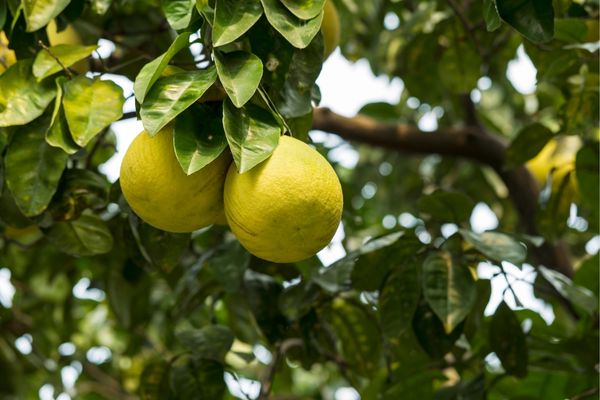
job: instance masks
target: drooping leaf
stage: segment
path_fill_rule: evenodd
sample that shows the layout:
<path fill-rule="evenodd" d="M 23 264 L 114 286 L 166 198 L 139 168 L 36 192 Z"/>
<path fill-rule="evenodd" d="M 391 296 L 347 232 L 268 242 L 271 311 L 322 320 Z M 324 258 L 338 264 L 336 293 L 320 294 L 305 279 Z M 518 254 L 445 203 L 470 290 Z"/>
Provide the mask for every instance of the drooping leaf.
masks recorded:
<path fill-rule="evenodd" d="M 491 260 L 498 262 L 506 261 L 518 265 L 525 261 L 527 254 L 527 249 L 525 245 L 508 235 L 500 232 L 485 232 L 480 234 L 464 229 L 458 230 L 463 238 Z"/>
<path fill-rule="evenodd" d="M 176 156 L 183 170 L 186 174 L 190 175 L 198 171 L 216 159 L 223 151 L 227 147 L 227 143 L 221 119 L 213 117 L 222 113 L 220 103 L 216 106 L 207 104 L 197 106 L 193 106 L 179 115 L 174 124 L 174 147 Z"/>
<path fill-rule="evenodd" d="M 53 74 L 71 66 L 77 62 L 86 58 L 92 54 L 96 50 L 98 46 L 85 46 L 64 44 L 60 44 L 46 49 L 40 50 L 37 55 L 33 64 L 33 74 L 39 81 Z"/>
<path fill-rule="evenodd" d="M 549 41 L 553 38 L 554 32 L 554 8 L 551 0 L 496 0 L 496 4 L 499 16 L 507 23 L 528 39 L 535 43 L 541 43 Z"/>
<path fill-rule="evenodd" d="M 586 288 L 577 285 L 570 279 L 559 272 L 550 269 L 543 266 L 539 266 L 538 269 L 541 275 L 563 296 L 575 305 L 582 308 L 585 311 L 591 315 L 594 315 L 598 309 L 598 299 L 593 292 Z"/>
<path fill-rule="evenodd" d="M 483 13 L 484 19 L 486 23 L 486 28 L 488 32 L 492 32 L 496 30 L 500 27 L 502 23 L 500 17 L 496 8 L 495 0 L 483 0 Z"/>
<path fill-rule="evenodd" d="M 282 2 L 288 9 L 291 12 L 297 17 L 301 19 L 306 20 L 316 17 L 320 14 L 323 9 L 326 0 L 282 0 Z"/>
<path fill-rule="evenodd" d="M 112 249 L 113 243 L 113 238 L 106 224 L 101 218 L 90 211 L 85 211 L 78 219 L 66 222 L 59 222 L 48 229 L 45 234 L 45 237 L 62 251 L 75 256 L 88 256 L 107 253 Z"/>
<path fill-rule="evenodd" d="M 242 2 L 234 0 L 217 0 L 215 7 L 215 15 L 213 29 L 213 43 L 215 47 L 221 46 L 230 43 L 238 38 L 242 35 L 255 24 L 263 13 L 263 9 L 259 0 L 246 0 Z"/>
<path fill-rule="evenodd" d="M 154 135 L 170 122 L 178 115 L 184 111 L 201 97 L 210 87 L 215 82 L 217 75 L 215 67 L 204 70 L 184 72 L 161 78 L 155 83 L 142 104 L 140 114 L 145 129 L 150 135 Z"/>
<path fill-rule="evenodd" d="M 220 282 L 224 289 L 228 292 L 234 293 L 240 288 L 245 272 L 248 267 L 250 260 L 250 254 L 242 247 L 238 241 L 232 241 L 217 249 L 216 253 L 206 261 L 206 266 L 212 273 L 215 279 Z"/>
<path fill-rule="evenodd" d="M 261 0 L 267 18 L 270 24 L 296 48 L 303 48 L 307 47 L 320 30 L 321 24 L 323 17 L 323 12 L 321 12 L 315 17 L 309 20 L 301 20 L 289 11 L 283 4 L 276 0 Z"/>
<path fill-rule="evenodd" d="M 219 78 L 232 103 L 239 108 L 243 106 L 255 93 L 260 83 L 263 72 L 263 66 L 261 60 L 253 54 L 243 51 L 236 51 L 229 53 L 223 53 L 215 52 L 215 63 Z"/>
<path fill-rule="evenodd" d="M 412 329 L 412 321 L 414 313 L 420 297 L 421 287 L 419 280 L 417 260 L 413 259 L 395 269 L 386 280 L 379 298 L 379 312 L 383 334 L 387 337 L 397 337 L 407 330 Z"/>
<path fill-rule="evenodd" d="M 190 23 L 195 5 L 195 0 L 161 0 L 161 4 L 163 12 L 166 17 L 169 24 L 174 30 L 179 30 L 187 28 Z"/>
<path fill-rule="evenodd" d="M 46 132 L 46 142 L 51 146 L 60 148 L 68 154 L 75 154 L 80 148 L 74 141 L 69 131 L 68 124 L 62 107 L 63 91 L 62 87 L 67 79 L 63 77 L 56 78 L 57 95 L 56 95 L 54 107 L 50 124 Z"/>
<path fill-rule="evenodd" d="M 223 362 L 226 354 L 231 347 L 234 337 L 229 328 L 222 325 L 209 325 L 197 330 L 186 330 L 178 333 L 177 338 L 191 353 L 192 358 L 200 360 L 206 359 Z"/>
<path fill-rule="evenodd" d="M 223 124 L 227 140 L 237 167 L 239 172 L 243 173 L 249 170 L 269 157 L 277 146 L 281 130 L 275 119 L 270 112 L 252 104 L 248 104 L 241 108 L 237 108 L 229 101 L 223 102 Z"/>
<path fill-rule="evenodd" d="M 41 82 L 37 82 L 31 71 L 33 60 L 22 60 L 13 65 L 0 75 L 0 127 L 26 124 L 39 117 L 54 98 L 56 94 L 54 83 L 48 80 Z"/>
<path fill-rule="evenodd" d="M 136 77 L 134 84 L 134 90 L 137 101 L 141 104 L 143 103 L 146 96 L 155 82 L 159 79 L 163 72 L 174 55 L 184 48 L 189 45 L 190 32 L 184 32 L 178 36 L 169 47 L 166 52 L 149 63 L 142 68 Z"/>
<path fill-rule="evenodd" d="M 459 263 L 447 252 L 439 252 L 428 256 L 423 265 L 423 290 L 425 298 L 433 310 L 442 322 L 447 333 L 452 332 L 457 325 L 464 320 L 475 303 L 476 297 L 476 286 L 468 267 Z"/>
<path fill-rule="evenodd" d="M 520 165 L 536 156 L 554 135 L 550 129 L 539 123 L 534 123 L 523 128 L 512 141 L 507 150 L 505 163 L 507 168 L 513 168 Z"/>
<path fill-rule="evenodd" d="M 122 89 L 115 82 L 96 79 L 91 79 L 81 75 L 65 83 L 64 88 L 63 106 L 66 119 L 73 139 L 79 146 L 84 146 L 99 133 L 113 122 L 118 120 L 123 114 L 123 107 L 125 100 Z"/>
<path fill-rule="evenodd" d="M 85 209 L 100 209 L 106 206 L 109 200 L 109 183 L 104 176 L 88 169 L 68 169 L 64 173 L 57 191 L 48 210 L 55 221 L 62 221 L 77 219 Z"/>
<path fill-rule="evenodd" d="M 68 155 L 60 149 L 48 145 L 44 135 L 50 120 L 49 116 L 45 116 L 33 122 L 18 129 L 9 147 L 4 162 L 6 184 L 11 191 L 20 210 L 27 216 L 34 216 L 43 212 L 47 207 L 57 188 L 59 180 L 67 161 Z"/>
<path fill-rule="evenodd" d="M 23 0 L 22 2 L 27 28 L 27 32 L 33 32 L 47 25 L 50 21 L 61 13 L 69 4 L 71 0 Z"/>
<path fill-rule="evenodd" d="M 210 360 L 204 360 L 201 362 L 188 362 L 182 365 L 172 366 L 170 377 L 170 384 L 179 399 L 213 400 L 223 398 L 226 388 L 223 378 L 223 364 Z"/>
<path fill-rule="evenodd" d="M 492 318 L 490 329 L 490 345 L 493 350 L 501 361 L 506 373 L 521 377 L 526 375 L 527 371 L 528 349 L 525 336 L 517 319 L 513 312 L 503 301 L 499 306 Z"/>
<path fill-rule="evenodd" d="M 460 192 L 451 192 L 439 190 L 420 198 L 417 205 L 421 212 L 427 214 L 436 219 L 446 222 L 453 222 L 459 224 L 468 221 L 474 207 L 475 203 L 470 197 Z"/>

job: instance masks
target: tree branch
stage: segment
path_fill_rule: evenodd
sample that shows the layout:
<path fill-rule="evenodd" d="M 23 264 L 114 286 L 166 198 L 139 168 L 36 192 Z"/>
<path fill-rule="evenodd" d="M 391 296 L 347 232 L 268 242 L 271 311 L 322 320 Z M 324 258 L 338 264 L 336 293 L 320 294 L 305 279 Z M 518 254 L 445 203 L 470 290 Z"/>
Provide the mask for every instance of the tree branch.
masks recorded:
<path fill-rule="evenodd" d="M 512 201 L 519 214 L 524 231 L 531 235 L 538 235 L 535 220 L 539 190 L 537 183 L 525 167 L 519 167 L 512 170 L 504 170 L 504 164 L 507 142 L 500 137 L 489 134 L 480 126 L 471 126 L 439 129 L 433 132 L 422 132 L 413 126 L 384 124 L 367 117 L 359 115 L 352 118 L 343 117 L 325 108 L 314 109 L 312 128 L 336 134 L 345 139 L 397 151 L 420 154 L 437 154 L 445 156 L 465 158 L 489 166 L 495 170 L 507 186 Z M 563 243 L 552 244 L 546 241 L 541 247 L 532 249 L 532 253 L 537 262 L 562 273 L 572 278 L 573 270 L 566 248 Z"/>

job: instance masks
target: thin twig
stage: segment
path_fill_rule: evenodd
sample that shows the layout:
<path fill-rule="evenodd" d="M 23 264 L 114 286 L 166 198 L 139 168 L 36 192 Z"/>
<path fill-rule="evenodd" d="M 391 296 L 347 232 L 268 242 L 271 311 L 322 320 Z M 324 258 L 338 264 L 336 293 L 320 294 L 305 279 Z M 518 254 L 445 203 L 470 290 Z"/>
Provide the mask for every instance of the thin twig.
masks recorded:
<path fill-rule="evenodd" d="M 60 66 L 67 74 L 69 79 L 73 79 L 73 75 L 71 71 L 66 67 L 65 66 L 56 55 L 54 55 L 48 46 L 44 44 L 40 39 L 37 43 L 46 51 L 47 51 L 50 56 L 55 59 L 55 60 Z"/>
<path fill-rule="evenodd" d="M 304 342 L 300 339 L 296 338 L 289 338 L 277 345 L 270 364 L 269 365 L 265 375 L 261 381 L 261 388 L 258 400 L 267 400 L 269 396 L 275 376 L 278 365 L 281 359 L 290 348 L 294 347 L 303 346 Z"/>
<path fill-rule="evenodd" d="M 599 393 L 599 389 L 600 388 L 596 387 L 587 390 L 577 395 L 573 396 L 570 400 L 583 400 L 589 398 Z M 593 397 L 596 398 L 598 397 Z"/>

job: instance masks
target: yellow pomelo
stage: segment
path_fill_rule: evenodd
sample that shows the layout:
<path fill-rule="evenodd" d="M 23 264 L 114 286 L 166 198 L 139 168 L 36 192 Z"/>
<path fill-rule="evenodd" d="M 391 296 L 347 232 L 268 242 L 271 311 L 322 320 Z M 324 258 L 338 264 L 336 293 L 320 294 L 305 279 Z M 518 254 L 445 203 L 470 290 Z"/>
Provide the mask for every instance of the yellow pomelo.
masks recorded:
<path fill-rule="evenodd" d="M 189 176 L 184 173 L 177 160 L 173 147 L 173 129 L 165 128 L 152 137 L 144 131 L 136 137 L 125 154 L 121 168 L 120 182 L 123 193 L 129 205 L 138 216 L 154 227 L 171 232 L 190 232 L 223 220 L 223 185 L 227 169 L 231 161 L 231 155 L 226 151 L 207 166 Z"/>
<path fill-rule="evenodd" d="M 322 20 L 321 30 L 324 40 L 324 59 L 327 59 L 339 44 L 340 36 L 340 24 L 338 12 L 335 6 L 331 0 L 326 0 L 324 7 L 323 22 Z"/>
<path fill-rule="evenodd" d="M 3 31 L 0 31 L 0 73 L 4 72 L 7 68 L 16 62 L 16 56 L 13 50 L 9 49 L 8 45 L 9 45 L 8 39 Z"/>
<path fill-rule="evenodd" d="M 73 45 L 84 45 L 79 34 L 71 24 L 68 24 L 62 31 L 58 32 L 55 20 L 51 20 L 49 24 L 47 25 L 46 30 L 50 46 L 54 46 L 62 44 Z M 90 69 L 86 60 L 83 60 L 76 63 L 71 67 L 78 73 L 85 73 Z"/>
<path fill-rule="evenodd" d="M 251 253 L 265 260 L 282 263 L 299 261 L 314 255 L 330 242 L 340 222 L 343 205 L 342 189 L 334 170 L 325 158 L 304 142 L 284 135 L 271 157 L 244 174 L 239 174 L 233 163 L 229 169 L 225 183 L 224 198 L 226 218 L 233 232 L 244 247 Z"/>
<path fill-rule="evenodd" d="M 526 163 L 527 167 L 534 176 L 540 186 L 544 186 L 550 174 L 552 173 L 553 185 L 554 192 L 557 188 L 569 172 L 569 184 L 574 194 L 578 194 L 578 189 L 575 174 L 575 160 L 577 152 L 581 146 L 581 139 L 577 136 L 567 136 L 556 139 L 551 139 L 539 153 L 532 159 Z"/>

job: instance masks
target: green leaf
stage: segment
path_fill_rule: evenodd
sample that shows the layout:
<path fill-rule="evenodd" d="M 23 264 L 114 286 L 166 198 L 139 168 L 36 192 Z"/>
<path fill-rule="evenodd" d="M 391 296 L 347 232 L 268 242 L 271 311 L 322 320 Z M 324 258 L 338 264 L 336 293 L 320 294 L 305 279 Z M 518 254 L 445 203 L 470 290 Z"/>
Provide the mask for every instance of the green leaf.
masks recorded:
<path fill-rule="evenodd" d="M 182 72 L 166 77 L 160 78 L 154 85 L 146 97 L 141 106 L 140 115 L 145 129 L 151 136 L 154 135 L 195 102 L 206 92 L 215 81 L 217 76 L 216 69 L 212 67 L 206 70 Z"/>
<path fill-rule="evenodd" d="M 170 397 L 169 378 L 170 364 L 162 360 L 158 361 L 153 361 L 145 366 L 140 378 L 139 392 L 140 400 L 162 400 Z"/>
<path fill-rule="evenodd" d="M 27 32 L 33 32 L 47 25 L 50 21 L 61 13 L 69 4 L 71 0 L 22 0 L 23 9 L 27 26 Z"/>
<path fill-rule="evenodd" d="M 316 17 L 306 21 L 298 18 L 293 14 L 282 4 L 277 0 L 261 0 L 267 18 L 270 24 L 296 48 L 303 48 L 307 47 L 320 30 L 324 12 L 320 12 Z"/>
<path fill-rule="evenodd" d="M 590 209 L 597 220 L 600 194 L 600 189 L 598 184 L 599 180 L 600 162 L 600 156 L 599 147 L 597 142 L 593 142 L 584 145 L 577 153 L 575 164 L 576 168 L 576 177 L 580 194 L 583 203 Z"/>
<path fill-rule="evenodd" d="M 231 331 L 228 327 L 221 325 L 209 325 L 197 330 L 188 330 L 177 333 L 178 340 L 190 351 L 193 358 L 199 360 L 204 359 L 208 359 L 220 362 L 224 361 L 225 356 L 231 347 L 234 337 Z"/>
<path fill-rule="evenodd" d="M 187 28 L 190 23 L 196 1 L 194 0 L 161 0 L 161 4 L 163 12 L 166 17 L 169 24 L 174 30 L 179 30 Z"/>
<path fill-rule="evenodd" d="M 597 298 L 600 294 L 600 270 L 598 267 L 600 264 L 600 253 L 596 253 L 596 255 L 588 258 L 581 263 L 577 269 L 574 276 L 573 281 L 576 285 L 586 288 L 592 292 Z"/>
<path fill-rule="evenodd" d="M 146 96 L 155 82 L 159 79 L 173 56 L 181 50 L 189 45 L 189 40 L 190 32 L 184 32 L 178 36 L 169 47 L 166 52 L 149 63 L 142 68 L 136 77 L 134 84 L 134 90 L 137 101 L 141 104 L 143 103 Z"/>
<path fill-rule="evenodd" d="M 513 168 L 522 164 L 536 156 L 554 135 L 552 131 L 545 126 L 539 123 L 533 123 L 520 130 L 515 138 L 511 142 L 507 150 L 505 163 L 507 168 Z"/>
<path fill-rule="evenodd" d="M 444 326 L 445 332 L 450 333 L 468 315 L 475 303 L 476 297 L 476 286 L 470 271 L 466 265 L 459 265 L 448 252 L 439 252 L 428 256 L 423 265 L 423 289 L 425 298 Z"/>
<path fill-rule="evenodd" d="M 575 305 L 580 307 L 590 315 L 595 315 L 598 309 L 598 299 L 591 290 L 574 284 L 572 280 L 558 272 L 540 265 L 538 269 L 543 278 L 549 282 L 556 290 L 559 293 Z"/>
<path fill-rule="evenodd" d="M 74 141 L 69 131 L 67 122 L 62 108 L 63 86 L 66 80 L 63 76 L 56 79 L 57 94 L 56 97 L 51 121 L 46 133 L 46 142 L 51 146 L 60 148 L 68 154 L 75 154 L 80 148 Z"/>
<path fill-rule="evenodd" d="M 177 395 L 172 397 L 178 399 L 213 400 L 218 399 L 223 399 L 226 388 L 223 378 L 224 371 L 222 364 L 209 360 L 205 360 L 202 362 L 189 362 L 184 365 L 171 367 L 170 382 L 171 387 Z"/>
<path fill-rule="evenodd" d="M 121 118 L 123 114 L 123 107 L 125 100 L 122 89 L 115 82 L 96 79 L 91 79 L 82 75 L 66 82 L 64 86 L 64 92 L 63 105 L 66 119 L 73 139 L 79 146 L 84 146 L 96 135 L 111 124 Z"/>
<path fill-rule="evenodd" d="M 215 63 L 219 78 L 232 103 L 239 108 L 243 106 L 255 93 L 260 83 L 263 72 L 263 66 L 261 60 L 253 54 L 243 51 L 234 51 L 236 52 L 226 53 L 215 52 Z"/>
<path fill-rule="evenodd" d="M 241 2 L 236 0 L 217 0 L 215 6 L 215 15 L 213 27 L 213 43 L 215 47 L 221 46 L 232 42 L 237 39 L 255 24 L 263 13 L 263 9 L 259 0 L 246 0 Z"/>
<path fill-rule="evenodd" d="M 438 70 L 438 75 L 446 88 L 455 93 L 469 93 L 476 88 L 478 79 L 481 75 L 481 58 L 473 46 L 465 42 L 460 42 L 454 44 L 446 49 L 441 58 L 437 64 Z"/>
<path fill-rule="evenodd" d="M 2 30 L 6 21 L 8 12 L 8 8 L 6 4 L 6 2 L 2 2 L 1 4 L 0 2 L 0 30 Z"/>
<path fill-rule="evenodd" d="M 87 210 L 76 220 L 57 223 L 48 229 L 44 236 L 59 249 L 68 254 L 76 256 L 89 256 L 107 253 L 112 249 L 113 243 L 113 238 L 105 222 L 91 211 Z"/>
<path fill-rule="evenodd" d="M 106 206 L 109 200 L 109 184 L 105 176 L 88 169 L 68 169 L 64 173 L 57 191 L 48 210 L 55 221 L 61 221 L 70 220 L 78 218 L 85 209 L 100 209 Z"/>
<path fill-rule="evenodd" d="M 495 0 L 483 0 L 483 13 L 484 19 L 486 23 L 486 28 L 488 32 L 492 32 L 496 30 L 500 27 L 502 23 L 500 17 L 496 8 Z"/>
<path fill-rule="evenodd" d="M 222 113 L 220 104 L 215 105 L 203 104 L 197 106 L 193 106 L 179 115 L 174 124 L 174 147 L 176 156 L 184 172 L 188 175 L 195 173 L 216 159 L 223 151 L 227 147 L 227 143 L 221 119 L 213 117 Z"/>
<path fill-rule="evenodd" d="M 490 344 L 491 348 L 496 354 L 501 361 L 504 369 L 509 374 L 521 377 L 525 376 L 527 372 L 528 349 L 525 336 L 517 318 L 513 312 L 503 301 L 494 314 L 490 326 Z"/>
<path fill-rule="evenodd" d="M 389 338 L 393 338 L 401 335 L 406 331 L 412 329 L 412 322 L 414 313 L 418 303 L 421 291 L 421 287 L 419 279 L 417 260 L 413 258 L 394 270 L 387 279 L 380 294 L 379 301 L 379 311 L 381 323 L 381 327 L 384 335 Z"/>
<path fill-rule="evenodd" d="M 182 256 L 189 245 L 190 241 L 190 234 L 170 233 L 155 228 L 147 224 L 142 224 L 136 228 L 139 240 L 137 243 L 143 256 L 145 257 L 152 267 L 168 272 L 172 271 L 178 264 Z"/>
<path fill-rule="evenodd" d="M 250 255 L 241 245 L 238 241 L 232 241 L 225 244 L 216 250 L 216 253 L 207 260 L 205 265 L 211 271 L 214 278 L 221 283 L 225 291 L 233 293 L 238 291 L 243 280 L 244 274 L 249 265 L 250 259 Z"/>
<path fill-rule="evenodd" d="M 463 229 L 458 230 L 463 238 L 489 259 L 498 262 L 507 261 L 516 265 L 519 265 L 525 261 L 527 254 L 527 249 L 525 245 L 508 235 L 497 232 L 485 232 L 480 234 Z"/>
<path fill-rule="evenodd" d="M 79 61 L 84 59 L 91 55 L 96 50 L 98 46 L 84 46 L 76 45 L 60 44 L 46 49 L 40 50 L 37 55 L 33 64 L 33 74 L 39 81 L 55 73 L 63 70 L 63 67 L 67 68 Z"/>
<path fill-rule="evenodd" d="M 59 181 L 67 160 L 68 155 L 60 149 L 51 146 L 46 143 L 44 134 L 49 122 L 49 116 L 44 116 L 34 122 L 19 128 L 10 144 L 4 161 L 6 182 L 13 195 L 20 210 L 27 216 L 34 216 L 43 212 L 47 207 L 58 186 Z"/>
<path fill-rule="evenodd" d="M 93 12 L 98 15 L 102 15 L 106 14 L 112 3 L 112 0 L 91 0 L 91 7 Z"/>
<path fill-rule="evenodd" d="M 229 101 L 223 102 L 223 124 L 227 140 L 238 170 L 241 173 L 248 171 L 269 157 L 277 146 L 281 130 L 276 120 L 270 112 L 252 104 L 248 104 L 241 108 L 237 108 Z"/>
<path fill-rule="evenodd" d="M 586 24 L 586 20 L 579 18 L 568 18 L 558 19 L 555 19 L 555 32 L 554 39 L 570 43 L 581 43 L 586 42 L 588 32 L 588 28 Z"/>
<path fill-rule="evenodd" d="M 451 192 L 438 190 L 428 195 L 422 196 L 418 201 L 417 206 L 420 212 L 430 215 L 432 218 L 446 222 L 453 222 L 459 224 L 469 220 L 470 216 L 476 203 L 468 196 L 460 192 Z"/>
<path fill-rule="evenodd" d="M 306 20 L 311 19 L 318 16 L 323 9 L 326 0 L 280 0 L 287 8 L 290 11 L 297 17 L 301 19 Z"/>
<path fill-rule="evenodd" d="M 499 16 L 507 23 L 528 39 L 535 43 L 541 43 L 549 41 L 554 37 L 554 12 L 552 0 L 496 0 L 496 4 Z"/>
<path fill-rule="evenodd" d="M 54 98 L 56 94 L 56 92 L 53 82 L 49 81 L 38 82 L 32 74 L 31 69 L 33 61 L 28 59 L 20 61 L 13 65 L 0 75 L 0 127 L 19 125 L 24 125 L 39 117 Z"/>

